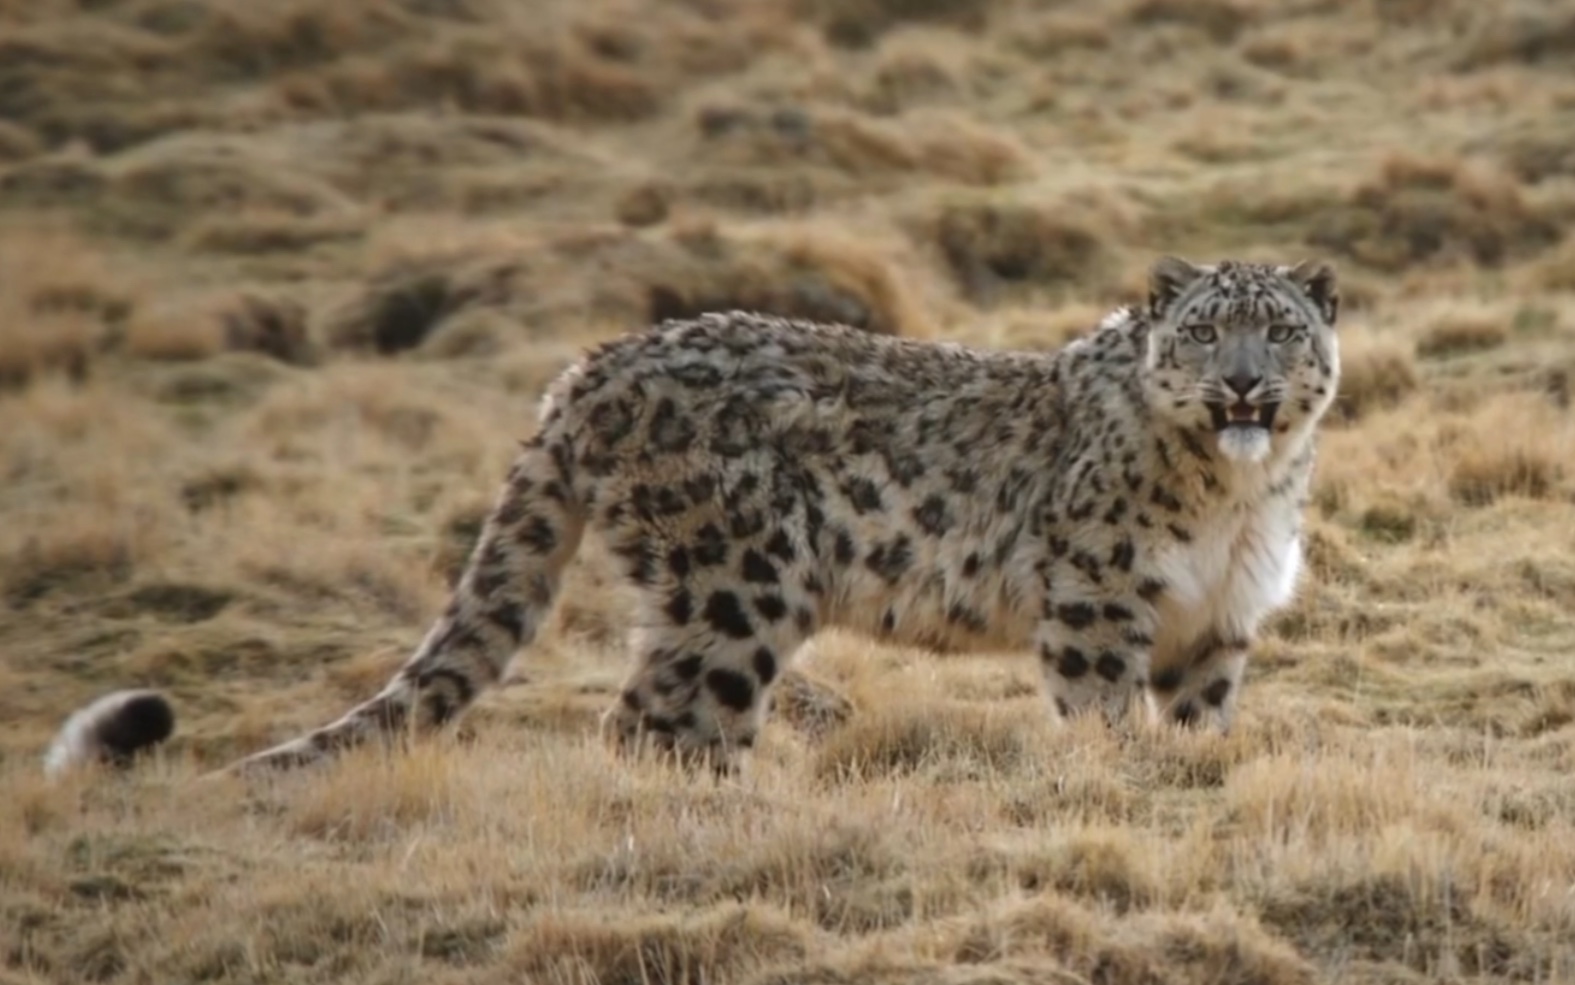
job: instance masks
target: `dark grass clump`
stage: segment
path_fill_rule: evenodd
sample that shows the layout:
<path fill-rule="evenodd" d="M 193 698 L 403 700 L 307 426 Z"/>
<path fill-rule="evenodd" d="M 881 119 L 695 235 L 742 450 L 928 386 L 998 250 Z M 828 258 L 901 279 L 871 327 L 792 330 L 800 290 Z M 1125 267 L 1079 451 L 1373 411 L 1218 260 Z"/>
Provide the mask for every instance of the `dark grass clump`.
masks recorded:
<path fill-rule="evenodd" d="M 1111 260 L 1103 230 L 1075 209 L 1055 205 L 985 200 L 957 200 L 941 206 L 925 225 L 961 292 L 975 304 L 988 305 L 1004 298 L 1047 287 L 1086 286 L 1106 278 Z"/>
<path fill-rule="evenodd" d="M 225 348 L 234 351 L 248 351 L 261 353 L 285 363 L 296 365 L 311 365 L 318 360 L 317 348 L 308 329 L 308 310 L 304 304 L 287 296 L 246 293 L 219 314 Z"/>
<path fill-rule="evenodd" d="M 1425 159 L 1397 154 L 1385 161 L 1378 175 L 1358 188 L 1342 206 L 1334 208 L 1316 222 L 1307 239 L 1311 244 L 1340 253 L 1381 271 L 1396 272 L 1423 264 L 1462 262 L 1491 267 L 1538 253 L 1558 242 L 1560 232 L 1556 222 L 1538 214 L 1523 198 L 1519 185 L 1512 177 L 1467 165 L 1458 159 Z"/>
<path fill-rule="evenodd" d="M 418 347 L 450 319 L 469 309 L 505 307 L 525 291 L 521 282 L 524 266 L 508 257 L 466 252 L 398 259 L 376 273 L 354 298 L 329 317 L 324 336 L 334 348 L 393 355 Z"/>
<path fill-rule="evenodd" d="M 818 26 L 833 45 L 845 48 L 867 48 L 878 42 L 883 35 L 901 26 L 913 24 L 934 24 L 969 30 L 978 30 L 986 25 L 995 0 L 798 0 L 797 6 L 801 16 Z"/>
<path fill-rule="evenodd" d="M 1539 11 L 1530 9 L 1530 5 L 1508 5 L 1482 8 L 1477 28 L 1468 35 L 1453 66 L 1460 71 L 1475 71 L 1508 64 L 1535 66 L 1554 64 L 1568 60 L 1575 52 L 1575 14 L 1551 4 L 1552 9 Z"/>
<path fill-rule="evenodd" d="M 646 317 L 653 322 L 671 318 L 689 318 L 705 312 L 741 310 L 852 326 L 882 335 L 927 335 L 927 324 L 894 266 L 878 251 L 853 240 L 803 234 L 747 239 L 724 238 L 712 228 L 680 232 L 681 255 L 668 254 L 646 281 L 648 304 Z"/>
<path fill-rule="evenodd" d="M 927 335 L 929 325 L 911 290 L 882 249 L 855 239 L 798 227 L 727 236 L 713 223 L 697 222 L 651 231 L 615 228 L 500 247 L 483 245 L 425 255 L 407 255 L 384 263 L 351 298 L 326 315 L 323 336 L 331 348 L 390 356 L 413 350 L 437 357 L 496 350 L 510 341 L 555 333 L 590 319 L 632 331 L 668 319 L 739 310 L 843 324 L 881 334 Z M 595 279 L 576 276 L 589 268 L 602 272 Z"/>
<path fill-rule="evenodd" d="M 1420 972 L 1435 971 L 1441 962 L 1457 962 L 1462 973 L 1471 976 L 1504 976 L 1509 979 L 1534 978 L 1535 958 L 1518 953 L 1505 929 L 1475 911 L 1471 887 L 1410 885 L 1391 874 L 1313 882 L 1280 890 L 1264 901 L 1259 915 L 1266 927 L 1284 936 L 1306 952 L 1319 953 L 1336 946 L 1351 957 L 1376 962 L 1393 962 Z"/>

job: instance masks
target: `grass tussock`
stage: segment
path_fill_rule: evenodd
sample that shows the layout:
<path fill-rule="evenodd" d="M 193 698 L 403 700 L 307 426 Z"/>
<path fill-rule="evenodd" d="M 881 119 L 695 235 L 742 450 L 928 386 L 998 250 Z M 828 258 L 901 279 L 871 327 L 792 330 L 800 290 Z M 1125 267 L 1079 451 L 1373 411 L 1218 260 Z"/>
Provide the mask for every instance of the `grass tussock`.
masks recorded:
<path fill-rule="evenodd" d="M 1069 977 L 1109 976 L 1113 980 L 1139 982 L 1261 982 L 1289 985 L 1314 981 L 1309 968 L 1266 932 L 1219 912 L 1195 919 L 1139 919 L 1128 933 L 1121 933 L 1101 916 L 1053 897 L 1024 900 L 981 918 L 955 942 L 954 959 L 963 964 L 1006 969 L 1023 968 L 1023 978 L 1003 980 L 1032 981 L 1046 975 Z"/>
<path fill-rule="evenodd" d="M 1312 244 L 1337 251 L 1377 269 L 1394 272 L 1422 263 L 1459 262 L 1496 267 L 1513 258 L 1537 254 L 1559 240 L 1558 226 L 1528 203 L 1514 177 L 1456 159 L 1393 155 L 1383 162 L 1377 176 L 1355 190 L 1344 206 L 1324 217 L 1310 235 Z"/>
<path fill-rule="evenodd" d="M 902 175 L 931 176 L 966 185 L 993 186 L 1025 178 L 1033 171 L 1031 157 L 1022 144 L 1007 134 L 954 113 L 921 110 L 892 121 L 839 109 L 780 106 L 768 111 L 718 105 L 704 109 L 697 122 L 709 148 L 729 162 L 775 168 L 827 168 L 858 179 L 885 182 Z"/>
<path fill-rule="evenodd" d="M 44 375 L 62 375 L 74 381 L 84 380 L 89 373 L 100 335 L 99 326 L 79 316 L 38 319 L 12 311 L 0 311 L 0 389 L 18 387 Z"/>
<path fill-rule="evenodd" d="M 440 745 L 427 744 L 393 755 L 372 748 L 334 768 L 338 775 L 332 782 L 315 784 L 292 810 L 292 827 L 297 835 L 310 838 L 359 842 L 393 836 L 410 825 L 439 826 L 457 811 L 477 808 L 476 791 L 448 768 L 453 764 Z"/>
<path fill-rule="evenodd" d="M 44 148 L 43 143 L 30 131 L 9 121 L 0 123 L 0 163 L 20 161 L 40 153 Z"/>
<path fill-rule="evenodd" d="M 1040 58 L 1048 58 L 1080 51 L 1101 51 L 1112 46 L 1114 28 L 1108 18 L 1089 12 L 1050 12 L 1021 26 L 1012 43 L 1025 54 Z"/>
<path fill-rule="evenodd" d="M 610 228 L 581 236 L 554 237 L 545 242 L 461 245 L 425 253 L 399 249 L 351 297 L 325 312 L 323 334 L 330 347 L 390 356 L 409 350 L 437 358 L 497 353 L 526 338 L 546 333 L 559 311 L 593 308 L 627 331 L 670 318 L 687 318 L 706 312 L 741 310 L 845 324 L 883 334 L 928 335 L 931 327 L 909 284 L 885 254 L 886 247 L 855 235 L 796 224 L 730 235 L 708 221 L 695 221 L 652 233 Z M 568 272 L 588 265 L 604 265 L 608 276 L 590 281 L 565 280 Z"/>
<path fill-rule="evenodd" d="M 875 114 L 888 116 L 910 109 L 953 102 L 961 94 L 969 73 L 965 57 L 951 42 L 952 34 L 914 32 L 901 35 L 880 46 L 876 53 L 876 63 L 858 97 L 858 105 Z M 960 117 L 958 122 L 965 123 L 968 118 Z"/>
<path fill-rule="evenodd" d="M 1149 909 L 1163 902 L 1166 884 L 1163 873 L 1149 866 L 1140 847 L 1121 835 L 1095 829 L 1068 833 L 1055 839 L 1049 847 L 1030 850 L 1009 847 L 986 852 L 972 862 L 970 873 L 977 879 L 1007 879 L 1026 892 L 1054 892 L 1120 913 Z"/>
<path fill-rule="evenodd" d="M 1468 412 L 1433 412 L 1428 422 L 1407 432 L 1399 427 L 1412 414 L 1415 403 L 1373 414 L 1369 426 L 1390 429 L 1386 440 L 1363 447 L 1340 434 L 1332 450 L 1339 458 L 1322 471 L 1313 497 L 1325 515 L 1337 517 L 1369 543 L 1440 548 L 1464 509 L 1520 502 L 1563 503 L 1569 496 L 1566 464 L 1572 435 L 1563 410 L 1541 393 L 1519 391 L 1484 398 Z"/>
<path fill-rule="evenodd" d="M 820 28 L 829 42 L 840 47 L 860 49 L 873 45 L 890 31 L 907 25 L 938 24 L 964 30 L 978 30 L 984 27 L 995 4 L 992 0 L 964 0 L 960 3 L 950 3 L 939 0 L 851 0 L 847 3 L 836 0 L 794 0 L 799 15 Z"/>
<path fill-rule="evenodd" d="M 1535 265 L 1531 268 L 1528 281 L 1533 288 L 1545 291 L 1575 291 L 1575 274 L 1571 273 L 1572 268 L 1571 264 L 1575 259 L 1575 237 L 1550 251 Z"/>
<path fill-rule="evenodd" d="M 1181 0 L 1138 0 L 1128 7 L 1126 14 L 1130 23 L 1141 26 L 1182 25 L 1202 32 L 1211 42 L 1228 44 L 1232 42 L 1259 17 L 1261 9 L 1257 4 L 1240 0 L 1204 0 L 1198 3 L 1188 3 Z"/>
<path fill-rule="evenodd" d="M 499 307 L 514 298 L 523 264 L 506 256 L 440 255 L 398 258 L 369 278 L 363 290 L 341 310 L 331 315 L 324 332 L 328 343 L 336 347 L 391 355 L 418 347 L 447 320 L 466 309 Z"/>
<path fill-rule="evenodd" d="M 329 244 L 358 238 L 363 230 L 363 223 L 356 219 L 342 216 L 304 216 L 275 208 L 264 208 L 238 215 L 212 216 L 194 222 L 184 234 L 185 241 L 191 249 L 222 254 L 255 255 L 306 250 L 321 244 Z"/>
<path fill-rule="evenodd" d="M 912 286 L 876 245 L 859 238 L 812 228 L 786 228 L 781 235 L 730 242 L 709 224 L 675 231 L 675 239 L 689 255 L 673 266 L 676 279 L 653 278 L 648 291 L 650 320 L 692 316 L 705 311 L 744 310 L 844 324 L 881 334 L 923 337 L 931 333 L 930 322 L 915 298 Z"/>
<path fill-rule="evenodd" d="M 176 362 L 197 362 L 216 355 L 225 345 L 217 323 L 187 305 L 155 305 L 140 311 L 126 324 L 121 341 L 122 351 L 134 358 Z"/>
<path fill-rule="evenodd" d="M 1394 406 L 1418 389 L 1420 378 L 1413 354 L 1398 342 L 1373 336 L 1355 336 L 1341 339 L 1341 376 L 1335 403 L 1331 411 L 1337 420 L 1356 421 L 1376 409 Z"/>
<path fill-rule="evenodd" d="M 414 22 L 411 40 L 384 47 L 383 57 L 338 57 L 330 62 L 273 74 L 280 99 L 299 112 L 386 112 L 450 105 L 465 112 L 530 117 L 572 123 L 625 123 L 647 119 L 664 110 L 675 84 L 737 70 L 776 43 L 772 10 L 752 11 L 745 5 L 722 5 L 710 16 L 677 7 L 637 20 L 607 11 L 576 16 L 562 4 L 544 17 L 511 18 L 483 27 L 453 23 L 433 32 Z"/>
<path fill-rule="evenodd" d="M 555 914 L 542 919 L 511 940 L 506 965 L 513 974 L 570 981 L 621 982 L 657 981 L 682 982 L 733 980 L 768 965 L 802 956 L 808 949 L 808 934 L 801 925 L 771 910 L 735 904 L 688 916 L 639 915 L 620 919 L 596 912 Z"/>
<path fill-rule="evenodd" d="M 418 25 L 396 8 L 355 1 L 331 9 L 289 2 L 270 7 L 208 10 L 182 33 L 186 55 L 206 62 L 208 71 L 257 77 L 324 64 L 360 50 L 374 48 L 413 36 Z"/>
<path fill-rule="evenodd" d="M 1463 45 L 1455 63 L 1457 70 L 1477 71 L 1507 64 L 1536 65 L 1561 58 L 1575 50 L 1575 16 L 1555 6 L 1547 10 L 1506 11 L 1480 18 Z"/>
<path fill-rule="evenodd" d="M 98 356 L 135 308 L 137 295 L 128 278 L 118 276 L 104 255 L 68 230 L 49 224 L 26 224 L 14 229 L 0 230 L 0 390 L 19 387 L 42 377 L 61 376 L 80 383 L 89 375 Z"/>
<path fill-rule="evenodd" d="M 125 107 L 124 91 L 118 93 L 112 78 L 118 73 L 138 80 L 144 84 L 172 62 L 176 50 L 167 40 L 128 25 L 114 23 L 105 18 L 71 18 L 56 16 L 9 31 L 0 46 L 0 63 L 6 67 L 0 77 L 0 88 L 13 94 L 8 119 L 54 143 L 78 138 L 97 149 L 114 149 L 188 123 L 166 106 Z M 129 109 L 124 115 L 114 110 Z"/>
<path fill-rule="evenodd" d="M 1069 199 L 1044 204 L 992 199 L 964 199 L 944 203 L 924 224 L 924 232 L 937 246 L 962 294 L 982 307 L 1003 296 L 1071 285 L 1100 284 L 1110 277 L 1111 240 L 1123 230 L 1120 212 L 1102 207 L 1099 201 Z"/>
<path fill-rule="evenodd" d="M 1569 140 L 1570 132 L 1562 121 L 1543 126 L 1513 125 L 1501 128 L 1473 147 L 1474 151 L 1495 153 L 1519 180 L 1533 186 L 1575 174 L 1575 152 Z"/>
<path fill-rule="evenodd" d="M 87 515 L 80 515 L 68 526 L 35 530 L 24 538 L 7 538 L 19 541 L 10 545 L 4 560 L 6 601 L 13 606 L 24 605 L 59 591 L 77 592 L 109 586 L 129 578 L 139 559 L 147 556 L 158 540 L 151 532 L 135 530 L 128 518 L 94 519 Z"/>
<path fill-rule="evenodd" d="M 1563 494 L 1571 445 L 1571 429 L 1563 415 L 1540 399 L 1499 400 L 1485 409 L 1469 426 L 1452 428 L 1439 434 L 1452 460 L 1448 481 L 1449 494 L 1466 506 L 1483 506 L 1510 495 L 1542 500 Z"/>
<path fill-rule="evenodd" d="M 470 113 L 531 116 L 564 121 L 635 121 L 651 116 L 663 106 L 663 91 L 660 78 L 550 40 L 480 34 L 441 39 L 410 48 L 400 58 L 346 60 L 321 69 L 284 76 L 279 83 L 279 97 L 297 113 L 398 112 L 449 102 Z"/>
<path fill-rule="evenodd" d="M 306 306 L 295 299 L 282 295 L 243 294 L 217 314 L 225 348 L 232 351 L 259 352 L 285 363 L 310 366 L 317 358 L 317 345 L 308 327 Z"/>
<path fill-rule="evenodd" d="M 870 711 L 830 737 L 818 753 L 817 773 L 827 778 L 854 781 L 918 771 L 956 775 L 1011 771 L 1029 756 L 1022 718 L 1005 712 L 993 715 L 971 707 L 903 707 Z"/>
<path fill-rule="evenodd" d="M 1514 983 L 1574 981 L 1575 695 L 1563 657 L 1575 646 L 1575 495 L 1569 381 L 1575 369 L 1567 12 L 1550 5 L 1133 0 L 1104 5 L 864 0 L 274 2 L 0 0 L 0 723 L 0 980 L 98 982 L 851 983 Z M 663 318 L 739 307 L 987 346 L 1050 349 L 1090 330 L 1115 303 L 1142 302 L 1154 253 L 1292 261 L 1320 254 L 1340 267 L 1343 377 L 1307 507 L 1304 573 L 1293 601 L 1257 639 L 1230 736 L 1050 721 L 1034 655 L 944 656 L 828 633 L 783 672 L 747 770 L 726 780 L 613 756 L 593 733 L 624 676 L 632 606 L 606 545 L 587 541 L 553 618 L 450 736 L 354 753 L 339 764 L 277 780 L 196 782 L 199 772 L 332 719 L 383 687 L 440 611 L 546 384 L 587 346 Z M 180 714 L 174 742 L 135 771 L 43 781 L 38 758 L 69 711 L 116 687 L 165 687 Z"/>
<path fill-rule="evenodd" d="M 1417 355 L 1422 358 L 1444 358 L 1492 350 L 1500 347 L 1507 342 L 1509 333 L 1503 319 L 1491 312 L 1458 311 L 1436 318 L 1427 325 L 1417 343 Z"/>

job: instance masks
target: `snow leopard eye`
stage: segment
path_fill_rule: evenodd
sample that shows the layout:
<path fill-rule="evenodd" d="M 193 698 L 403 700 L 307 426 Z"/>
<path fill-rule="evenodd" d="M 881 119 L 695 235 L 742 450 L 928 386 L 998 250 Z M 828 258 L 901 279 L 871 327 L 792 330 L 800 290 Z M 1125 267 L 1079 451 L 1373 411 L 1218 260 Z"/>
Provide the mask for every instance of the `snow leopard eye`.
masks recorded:
<path fill-rule="evenodd" d="M 1297 331 L 1295 326 L 1284 324 L 1274 324 L 1269 327 L 1267 337 L 1269 342 L 1273 344 L 1286 344 L 1296 337 Z"/>
<path fill-rule="evenodd" d="M 1212 345 L 1218 340 L 1218 331 L 1213 325 L 1204 323 L 1196 323 L 1184 327 L 1183 331 L 1190 337 L 1192 341 L 1200 345 Z"/>

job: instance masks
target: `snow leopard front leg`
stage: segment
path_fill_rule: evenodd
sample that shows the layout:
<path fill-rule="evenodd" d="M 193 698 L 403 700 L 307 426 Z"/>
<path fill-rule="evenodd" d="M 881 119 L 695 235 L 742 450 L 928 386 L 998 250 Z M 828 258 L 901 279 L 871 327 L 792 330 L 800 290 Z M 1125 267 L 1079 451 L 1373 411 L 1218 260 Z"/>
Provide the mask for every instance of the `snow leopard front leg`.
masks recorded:
<path fill-rule="evenodd" d="M 1187 728 L 1228 733 L 1233 720 L 1251 644 L 1250 636 L 1225 633 L 1215 630 L 1206 634 L 1192 645 L 1176 665 L 1153 669 L 1150 682 L 1162 719 Z"/>
<path fill-rule="evenodd" d="M 1148 700 L 1148 678 L 1156 615 L 1147 585 L 1112 566 L 1094 566 L 1086 554 L 1053 567 L 1046 587 L 1044 607 L 1036 635 L 1036 646 L 1051 702 L 1062 720 L 1097 709 L 1111 725 L 1120 722 Z"/>

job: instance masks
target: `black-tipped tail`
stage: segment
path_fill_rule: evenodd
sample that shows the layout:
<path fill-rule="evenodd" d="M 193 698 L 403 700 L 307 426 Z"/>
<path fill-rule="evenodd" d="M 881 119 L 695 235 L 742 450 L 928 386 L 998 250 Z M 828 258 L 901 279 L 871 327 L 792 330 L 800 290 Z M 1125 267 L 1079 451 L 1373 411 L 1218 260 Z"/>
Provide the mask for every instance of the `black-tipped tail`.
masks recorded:
<path fill-rule="evenodd" d="M 168 739 L 174 731 L 175 717 L 172 705 L 160 692 L 135 689 L 118 691 L 104 696 L 72 714 L 58 733 L 45 759 L 45 774 L 56 776 L 75 768 L 95 762 L 122 768 L 130 765 L 139 754 L 150 750 Z"/>

